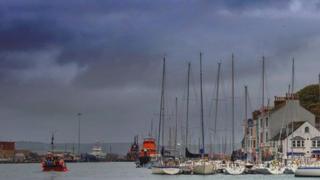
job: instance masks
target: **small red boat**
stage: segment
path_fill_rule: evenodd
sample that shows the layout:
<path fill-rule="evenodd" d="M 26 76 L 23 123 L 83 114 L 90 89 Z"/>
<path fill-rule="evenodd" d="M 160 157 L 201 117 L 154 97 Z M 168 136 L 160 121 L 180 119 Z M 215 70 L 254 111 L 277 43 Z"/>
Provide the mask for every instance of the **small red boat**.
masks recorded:
<path fill-rule="evenodd" d="M 48 152 L 46 156 L 42 162 L 41 163 L 43 171 L 53 171 L 64 172 L 68 171 L 68 170 L 64 161 L 63 156 L 64 155 L 61 155 L 54 153 L 54 134 L 53 132 L 51 139 L 51 152 Z"/>
<path fill-rule="evenodd" d="M 68 171 L 67 167 L 62 157 L 51 153 L 48 153 L 48 154 L 44 160 L 41 162 L 43 171 L 55 171 L 64 172 Z"/>

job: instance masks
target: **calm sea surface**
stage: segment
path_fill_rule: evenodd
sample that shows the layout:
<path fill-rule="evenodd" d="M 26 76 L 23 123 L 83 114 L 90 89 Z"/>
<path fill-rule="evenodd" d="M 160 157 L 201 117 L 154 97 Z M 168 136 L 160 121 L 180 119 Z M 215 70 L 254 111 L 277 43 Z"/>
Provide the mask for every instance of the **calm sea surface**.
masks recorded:
<path fill-rule="evenodd" d="M 224 180 L 257 180 L 261 179 L 270 180 L 303 179 L 313 179 L 311 178 L 296 178 L 292 175 L 281 175 L 277 176 L 267 175 L 241 175 L 237 176 L 223 175 L 221 174 L 205 176 L 191 175 L 178 175 L 174 176 L 162 175 L 152 175 L 149 169 L 139 168 L 135 168 L 135 165 L 132 163 L 69 163 L 68 166 L 70 171 L 64 173 L 50 172 L 42 172 L 39 164 L 0 164 L 0 180 L 123 180 L 127 179 L 134 180 L 165 180 L 186 180 L 191 179 L 196 180 L 211 179 Z M 313 178 L 319 180 L 320 178 Z"/>

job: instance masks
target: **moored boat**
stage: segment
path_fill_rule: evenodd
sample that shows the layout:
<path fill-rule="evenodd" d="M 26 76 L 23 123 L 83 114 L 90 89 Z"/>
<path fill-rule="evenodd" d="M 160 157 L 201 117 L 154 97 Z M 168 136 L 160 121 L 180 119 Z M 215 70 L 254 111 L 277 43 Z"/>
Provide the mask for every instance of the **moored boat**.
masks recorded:
<path fill-rule="evenodd" d="M 186 174 L 192 174 L 193 172 L 193 168 L 194 162 L 191 160 L 187 160 L 189 161 L 186 161 L 182 163 L 180 163 L 180 166 L 179 164 L 181 171 L 181 173 Z"/>
<path fill-rule="evenodd" d="M 244 163 L 243 163 L 240 161 L 234 161 L 236 162 L 232 162 L 228 164 L 227 165 L 224 170 L 224 173 L 232 175 L 239 175 L 244 173 L 245 171 L 245 167 Z"/>
<path fill-rule="evenodd" d="M 163 174 L 170 175 L 175 175 L 181 173 L 181 171 L 179 167 L 177 166 L 171 166 L 173 167 L 167 166 L 154 166 L 151 168 L 152 174 L 156 174 L 165 175 Z"/>
<path fill-rule="evenodd" d="M 158 164 L 151 167 L 152 174 L 160 174 L 165 175 L 163 174 L 170 175 L 174 175 L 178 174 L 182 172 L 180 168 L 179 161 L 179 160 L 173 157 L 163 157 L 156 163 Z"/>
<path fill-rule="evenodd" d="M 210 162 L 203 159 L 200 159 L 200 160 L 194 163 L 193 172 L 195 174 L 204 175 L 215 174 L 216 170 L 216 169 L 213 163 Z"/>
<path fill-rule="evenodd" d="M 318 162 L 314 162 L 306 165 L 302 165 L 298 167 L 294 174 L 295 174 L 296 177 L 320 177 L 320 163 Z"/>
<path fill-rule="evenodd" d="M 299 167 L 295 172 L 295 176 L 298 177 L 320 177 L 320 167 L 312 166 L 301 166 L 303 167 Z"/>
<path fill-rule="evenodd" d="M 254 173 L 257 174 L 274 175 L 279 175 L 284 173 L 285 169 L 286 168 L 279 163 L 279 162 L 274 160 L 274 161 L 269 162 L 265 162 L 265 164 L 261 164 L 254 167 L 253 168 Z"/>
<path fill-rule="evenodd" d="M 156 150 L 156 146 L 155 139 L 153 138 L 145 138 L 143 144 L 142 148 L 139 153 L 139 165 L 140 167 L 144 167 L 151 162 L 154 157 L 155 159 L 157 155 Z"/>

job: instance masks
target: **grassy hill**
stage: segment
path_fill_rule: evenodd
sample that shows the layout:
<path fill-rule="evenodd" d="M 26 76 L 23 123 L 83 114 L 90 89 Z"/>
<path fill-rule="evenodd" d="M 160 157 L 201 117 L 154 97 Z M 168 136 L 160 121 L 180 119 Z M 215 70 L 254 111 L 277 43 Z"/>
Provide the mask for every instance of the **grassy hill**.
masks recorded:
<path fill-rule="evenodd" d="M 314 85 L 309 85 L 300 90 L 298 93 L 301 105 L 319 117 L 320 115 L 320 108 L 319 91 L 319 85 L 317 84 L 312 84 Z"/>

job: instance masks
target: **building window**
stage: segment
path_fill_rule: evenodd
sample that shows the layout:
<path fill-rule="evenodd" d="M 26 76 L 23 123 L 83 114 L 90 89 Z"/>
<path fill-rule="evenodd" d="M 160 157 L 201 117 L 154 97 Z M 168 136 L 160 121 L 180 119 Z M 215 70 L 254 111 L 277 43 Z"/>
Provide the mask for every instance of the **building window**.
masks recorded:
<path fill-rule="evenodd" d="M 317 147 L 320 147 L 320 140 L 317 140 Z"/>
<path fill-rule="evenodd" d="M 257 141 L 253 140 L 253 147 L 257 148 L 256 147 L 256 142 Z"/>
<path fill-rule="evenodd" d="M 314 140 L 312 140 L 312 147 L 316 147 L 316 141 Z"/>
<path fill-rule="evenodd" d="M 309 133 L 309 127 L 305 127 L 305 133 Z"/>
<path fill-rule="evenodd" d="M 253 134 L 253 130 L 254 129 L 250 128 L 250 136 L 254 135 Z"/>
<path fill-rule="evenodd" d="M 263 128 L 263 119 L 261 119 L 260 122 L 260 128 Z"/>
<path fill-rule="evenodd" d="M 263 143 L 263 133 L 260 133 L 260 143 Z"/>
<path fill-rule="evenodd" d="M 320 118 L 318 117 L 317 116 L 315 122 L 315 126 L 319 131 L 320 129 Z"/>
<path fill-rule="evenodd" d="M 266 127 L 268 127 L 268 116 L 266 119 Z"/>
<path fill-rule="evenodd" d="M 302 140 L 301 143 L 301 147 L 304 147 L 304 140 Z"/>
<path fill-rule="evenodd" d="M 266 135 L 265 139 L 266 137 L 266 143 L 268 140 L 268 133 L 267 131 L 265 137 Z"/>
<path fill-rule="evenodd" d="M 301 141 L 299 140 L 297 140 L 297 147 L 301 147 Z"/>
<path fill-rule="evenodd" d="M 296 141 L 293 140 L 292 143 L 292 147 L 296 147 Z"/>

